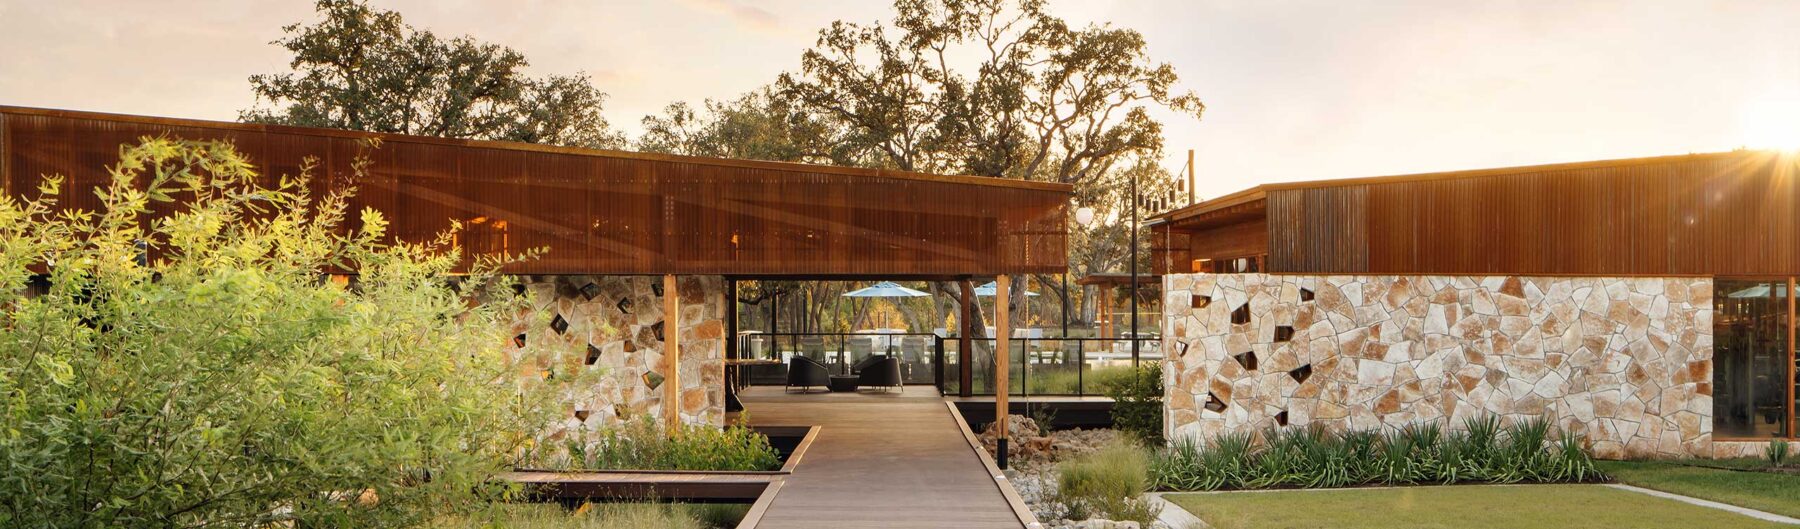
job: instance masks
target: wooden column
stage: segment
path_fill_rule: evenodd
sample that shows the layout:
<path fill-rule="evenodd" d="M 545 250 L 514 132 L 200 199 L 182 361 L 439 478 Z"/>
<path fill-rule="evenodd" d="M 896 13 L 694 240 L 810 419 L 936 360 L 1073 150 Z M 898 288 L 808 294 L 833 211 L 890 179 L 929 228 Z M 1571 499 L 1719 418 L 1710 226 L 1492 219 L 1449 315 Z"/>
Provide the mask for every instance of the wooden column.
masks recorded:
<path fill-rule="evenodd" d="M 664 364 L 663 401 L 664 420 L 667 431 L 672 435 L 680 431 L 681 422 L 680 338 L 681 332 L 679 298 L 676 276 L 671 273 L 663 276 L 664 318 L 663 322 L 664 340 L 663 360 Z"/>
<path fill-rule="evenodd" d="M 1788 376 L 1786 387 L 1786 395 L 1787 401 L 1784 407 L 1788 408 L 1788 428 L 1786 434 L 1788 438 L 1798 438 L 1800 434 L 1795 431 L 1796 423 L 1796 402 L 1795 386 L 1796 382 L 1796 369 L 1800 369 L 1796 362 L 1796 321 L 1800 319 L 1800 314 L 1796 314 L 1796 281 L 1795 277 L 1789 277 L 1787 284 L 1787 306 L 1788 318 L 1787 347 L 1789 354 L 1787 365 Z"/>
<path fill-rule="evenodd" d="M 996 420 L 998 437 L 1001 441 L 998 446 L 1001 451 L 1005 451 L 1007 446 L 1008 432 L 1007 424 L 1010 364 L 1010 351 L 1009 298 L 1010 276 L 1000 275 L 996 280 L 995 303 L 995 332 L 996 336 L 995 369 Z M 1002 462 L 1006 461 L 1006 456 L 1002 454 L 997 457 Z"/>

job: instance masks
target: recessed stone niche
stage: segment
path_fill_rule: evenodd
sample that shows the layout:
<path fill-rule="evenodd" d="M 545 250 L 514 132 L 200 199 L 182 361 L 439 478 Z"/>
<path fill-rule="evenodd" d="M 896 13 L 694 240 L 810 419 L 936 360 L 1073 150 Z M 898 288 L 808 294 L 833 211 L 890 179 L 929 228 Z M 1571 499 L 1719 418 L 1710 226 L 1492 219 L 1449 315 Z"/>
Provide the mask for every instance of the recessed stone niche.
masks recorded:
<path fill-rule="evenodd" d="M 1289 376 L 1298 383 L 1304 383 L 1307 379 L 1311 377 L 1313 369 L 1309 363 L 1298 367 L 1287 372 Z"/>
<path fill-rule="evenodd" d="M 1254 351 L 1246 351 L 1232 356 L 1244 369 L 1253 371 L 1257 369 L 1257 357 Z"/>
<path fill-rule="evenodd" d="M 1199 295 L 1193 295 L 1191 298 L 1191 308 L 1204 308 L 1210 305 L 1212 300 L 1211 296 Z"/>
<path fill-rule="evenodd" d="M 1249 304 L 1245 303 L 1233 310 L 1231 314 L 1231 323 L 1237 325 L 1248 324 L 1251 320 L 1251 310 Z"/>
<path fill-rule="evenodd" d="M 560 314 L 556 314 L 550 324 L 551 329 L 558 334 L 566 334 L 570 325 L 569 321 Z"/>
<path fill-rule="evenodd" d="M 1282 325 L 1276 327 L 1274 331 L 1273 340 L 1274 343 L 1281 343 L 1290 341 L 1294 334 L 1294 330 L 1292 326 Z"/>
<path fill-rule="evenodd" d="M 1274 415 L 1274 420 L 1278 426 L 1288 426 L 1289 422 L 1289 416 L 1288 412 L 1284 410 Z"/>
<path fill-rule="evenodd" d="M 1210 391 L 1204 404 L 1204 409 L 1214 412 L 1223 412 L 1226 408 L 1226 404 Z"/>

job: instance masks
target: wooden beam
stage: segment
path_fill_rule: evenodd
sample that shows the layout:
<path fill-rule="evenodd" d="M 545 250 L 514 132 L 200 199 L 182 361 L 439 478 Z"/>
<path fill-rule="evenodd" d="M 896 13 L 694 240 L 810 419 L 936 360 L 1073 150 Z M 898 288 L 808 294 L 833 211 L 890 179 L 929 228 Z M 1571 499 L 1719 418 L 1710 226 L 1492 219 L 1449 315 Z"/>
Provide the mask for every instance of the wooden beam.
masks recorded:
<path fill-rule="evenodd" d="M 995 381 L 997 432 L 1000 439 L 1008 439 L 1007 423 L 1010 364 L 1010 339 L 1009 312 L 1010 276 L 1001 275 L 996 278 L 995 311 L 994 315 L 996 340 L 995 361 Z M 1007 458 L 1000 456 L 1002 462 Z"/>
<path fill-rule="evenodd" d="M 681 424 L 681 406 L 680 351 L 681 320 L 676 275 L 666 273 L 663 277 L 664 317 L 664 348 L 663 355 L 665 379 L 663 383 L 664 393 L 663 399 L 665 428 L 672 435 L 680 431 Z"/>

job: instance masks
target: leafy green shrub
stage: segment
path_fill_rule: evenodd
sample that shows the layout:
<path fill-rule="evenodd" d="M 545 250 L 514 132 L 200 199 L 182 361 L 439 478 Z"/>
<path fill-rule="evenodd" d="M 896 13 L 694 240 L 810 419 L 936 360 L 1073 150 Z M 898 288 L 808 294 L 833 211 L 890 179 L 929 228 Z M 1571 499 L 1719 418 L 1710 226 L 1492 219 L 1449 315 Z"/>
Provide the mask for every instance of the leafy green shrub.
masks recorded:
<path fill-rule="evenodd" d="M 1765 450 L 1765 459 L 1771 467 L 1778 467 L 1784 465 L 1789 456 L 1789 446 L 1787 442 L 1783 440 L 1771 440 Z"/>
<path fill-rule="evenodd" d="M 1242 432 L 1219 435 L 1208 445 L 1193 439 L 1180 439 L 1151 456 L 1151 471 L 1155 488 L 1178 491 L 1281 488 L 1327 488 L 1376 484 L 1391 485 L 1427 483 L 1492 482 L 1496 483 L 1585 482 L 1605 479 L 1578 437 L 1558 436 L 1549 421 L 1534 419 L 1502 425 L 1497 417 L 1482 417 L 1466 420 L 1462 429 L 1447 432 L 1437 423 L 1419 423 L 1392 430 L 1350 430 L 1332 434 L 1314 425 L 1267 430 L 1255 436 Z"/>
<path fill-rule="evenodd" d="M 389 243 L 382 215 L 366 210 L 356 225 L 346 222 L 346 193 L 312 196 L 305 174 L 275 179 L 262 178 L 229 144 L 152 138 L 126 149 L 98 194 L 98 211 L 57 211 L 60 178 L 46 177 L 37 200 L 0 200 L 0 527 L 404 527 L 473 505 L 495 489 L 487 483 L 552 414 L 548 393 L 531 393 L 504 382 L 523 360 L 505 355 L 506 323 L 525 303 L 488 273 L 498 261 L 478 257 L 470 276 L 453 284 L 443 279 L 464 260 L 447 236 L 433 241 Z M 324 279 L 333 268 L 359 271 L 356 289 Z M 33 273 L 48 274 L 48 289 L 25 289 Z"/>
<path fill-rule="evenodd" d="M 1148 362 L 1133 370 L 1130 376 L 1121 376 L 1103 380 L 1104 394 L 1114 400 L 1111 416 L 1114 428 L 1133 435 L 1151 445 L 1163 444 L 1163 380 L 1160 362 Z"/>
<path fill-rule="evenodd" d="M 1159 515 L 1159 507 L 1139 497 L 1150 488 L 1151 483 L 1149 455 L 1145 449 L 1130 442 L 1113 442 L 1092 453 L 1061 463 L 1057 466 L 1058 478 L 1057 501 L 1066 507 L 1068 519 L 1086 519 L 1097 515 L 1114 521 L 1137 521 L 1146 526 Z"/>
<path fill-rule="evenodd" d="M 591 434 L 583 433 L 571 437 L 564 445 L 566 452 L 551 458 L 534 458 L 533 465 L 567 469 L 713 470 L 718 471 L 765 471 L 778 469 L 781 465 L 778 452 L 771 446 L 767 437 L 745 427 L 734 425 L 722 429 L 709 426 L 685 424 L 671 437 L 655 420 L 644 418 L 615 428 Z"/>
<path fill-rule="evenodd" d="M 541 504 L 497 503 L 481 510 L 464 515 L 448 517 L 435 522 L 434 526 L 450 529 L 711 529 L 735 527 L 748 510 L 747 506 L 734 504 L 714 504 L 618 502 L 614 503 L 585 503 L 571 511 L 559 505 Z"/>

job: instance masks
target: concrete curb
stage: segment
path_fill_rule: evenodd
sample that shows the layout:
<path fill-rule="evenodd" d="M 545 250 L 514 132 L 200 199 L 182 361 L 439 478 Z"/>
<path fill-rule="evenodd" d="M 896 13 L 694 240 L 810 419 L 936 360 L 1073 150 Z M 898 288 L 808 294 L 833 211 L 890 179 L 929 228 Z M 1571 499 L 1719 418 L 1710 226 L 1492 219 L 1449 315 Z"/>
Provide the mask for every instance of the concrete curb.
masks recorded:
<path fill-rule="evenodd" d="M 1800 519 L 1748 508 L 1677 494 L 1623 484 L 1607 484 L 1608 487 L 1640 493 L 1690 504 L 1722 510 L 1762 520 L 1787 524 L 1800 525 Z"/>

